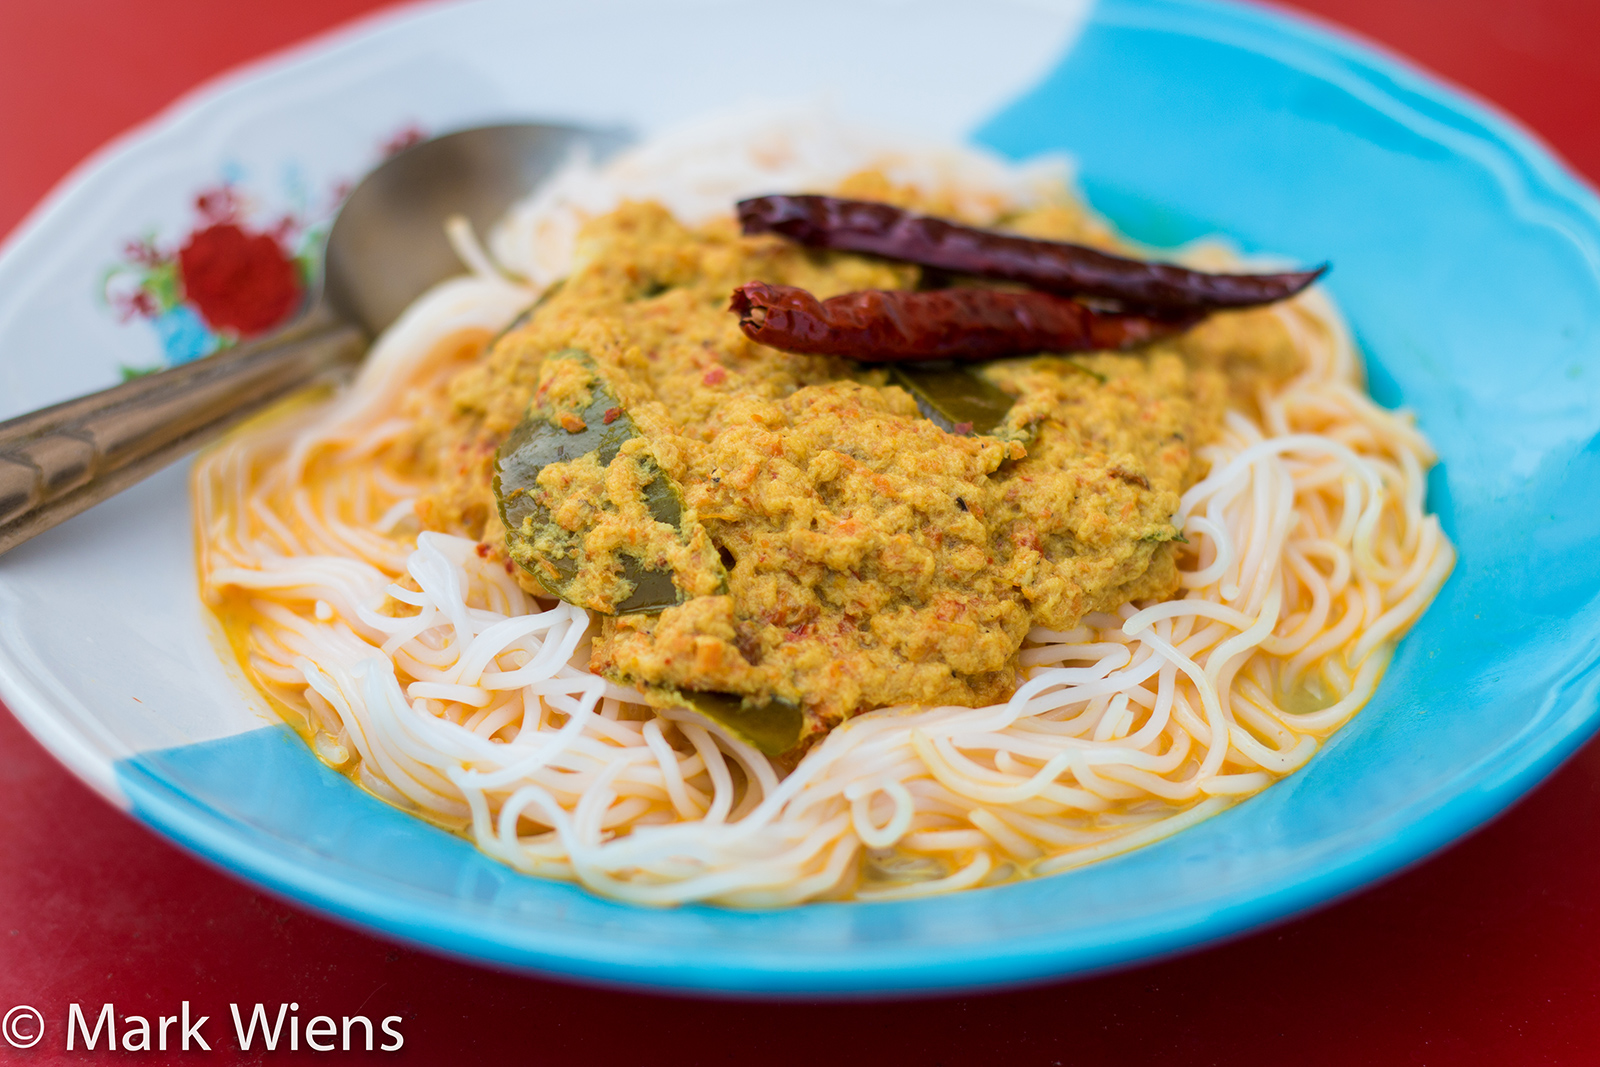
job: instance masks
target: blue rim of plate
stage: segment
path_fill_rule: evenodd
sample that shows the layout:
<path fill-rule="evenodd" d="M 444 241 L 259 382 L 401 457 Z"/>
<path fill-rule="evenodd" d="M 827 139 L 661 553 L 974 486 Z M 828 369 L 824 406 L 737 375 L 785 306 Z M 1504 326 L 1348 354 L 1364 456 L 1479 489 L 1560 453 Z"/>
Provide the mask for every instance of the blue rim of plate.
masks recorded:
<path fill-rule="evenodd" d="M 572 979 L 633 987 L 745 996 L 898 994 L 973 989 L 1085 974 L 1188 949 L 1247 931 L 1341 896 L 1417 861 L 1494 817 L 1550 773 L 1593 732 L 1600 717 L 1600 643 L 1576 656 L 1573 668 L 1551 686 L 1516 743 L 1454 774 L 1452 789 L 1425 811 L 1397 815 L 1394 832 L 1331 855 L 1315 868 L 1225 899 L 1201 899 L 1086 937 L 1080 933 L 990 944 L 882 947 L 871 952 L 795 954 L 740 946 L 687 950 L 682 943 L 656 943 L 548 926 L 509 926 L 490 908 L 467 902 L 442 911 L 434 898 L 397 884 L 351 878 L 343 869 L 231 819 L 170 783 L 163 754 L 145 754 L 119 763 L 116 776 L 142 820 L 220 866 L 302 905 L 369 930 L 461 959 Z M 1593 194 L 1530 135 L 1488 109 L 1384 54 L 1298 19 L 1265 9 L 1182 0 L 1110 0 L 1097 6 L 1085 35 L 1113 28 L 1171 33 L 1243 49 L 1335 86 L 1375 106 L 1403 110 L 1428 124 L 1434 140 L 1475 162 L 1525 199 L 1518 210 L 1537 211 L 1584 249 L 1593 274 L 1600 275 L 1600 207 Z M 290 761 L 318 766 L 286 729 L 270 728 L 248 736 L 249 760 L 280 749 Z M 819 913 L 841 911 L 877 923 L 918 904 L 808 904 Z M 779 915 L 683 909 L 696 922 L 735 928 Z M 1003 115 L 978 135 L 1005 148 Z M 597 902 L 617 909 L 618 923 L 627 924 L 630 908 Z M 566 886 L 577 900 L 597 901 Z M 1090 179 L 1090 199 L 1103 206 Z"/>

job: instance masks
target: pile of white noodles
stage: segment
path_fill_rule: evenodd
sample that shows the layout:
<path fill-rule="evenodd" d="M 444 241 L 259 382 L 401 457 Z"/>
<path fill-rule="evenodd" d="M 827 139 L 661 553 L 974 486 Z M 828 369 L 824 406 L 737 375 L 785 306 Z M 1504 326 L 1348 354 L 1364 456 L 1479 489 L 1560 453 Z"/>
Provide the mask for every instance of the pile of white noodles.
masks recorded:
<path fill-rule="evenodd" d="M 1143 845 L 1197 822 L 1297 769 L 1372 696 L 1397 639 L 1427 606 L 1453 565 L 1453 549 L 1423 505 L 1425 472 L 1434 456 L 1407 416 L 1379 409 L 1362 391 L 1359 361 L 1333 307 L 1315 291 L 1277 308 L 1305 355 L 1305 373 L 1261 402 L 1262 422 L 1230 412 L 1222 438 L 1205 450 L 1212 474 L 1185 494 L 1175 522 L 1190 540 L 1180 599 L 1088 618 L 1072 632 L 1034 631 L 1021 657 L 1027 679 L 1007 703 L 984 708 L 883 709 L 838 727 L 788 774 L 690 711 L 648 712 L 634 693 L 586 672 L 590 618 L 567 603 L 537 603 L 471 541 L 417 530 L 411 502 L 422 490 L 384 465 L 385 448 L 408 428 L 397 407 L 407 387 L 437 372 L 438 350 L 465 329 L 498 330 L 571 265 L 577 226 L 625 197 L 658 199 L 690 221 L 723 210 L 740 195 L 830 187 L 848 173 L 877 164 L 901 180 L 957 194 L 975 216 L 1039 196 L 1061 168 L 1017 168 L 973 151 L 894 146 L 807 111 L 707 123 L 657 140 L 601 169 L 578 159 L 491 235 L 495 264 L 460 231 L 455 236 L 476 272 L 426 295 L 379 341 L 356 383 L 341 395 L 238 434 L 203 457 L 194 476 L 204 591 L 213 604 L 229 598 L 247 618 L 246 665 L 288 714 L 301 716 L 319 755 L 392 803 L 469 832 L 482 850 L 528 873 L 571 879 L 624 900 L 663 905 L 703 899 L 756 907 L 820 898 L 904 898 L 1063 870 Z"/>

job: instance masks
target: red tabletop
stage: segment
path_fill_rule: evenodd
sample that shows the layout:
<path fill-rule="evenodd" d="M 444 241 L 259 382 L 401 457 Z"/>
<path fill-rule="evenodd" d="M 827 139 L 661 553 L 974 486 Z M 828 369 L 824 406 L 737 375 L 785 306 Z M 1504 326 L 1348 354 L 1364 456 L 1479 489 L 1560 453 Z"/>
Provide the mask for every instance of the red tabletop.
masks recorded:
<path fill-rule="evenodd" d="M 66 1005 L 115 1003 L 117 1014 L 175 1014 L 184 1000 L 213 1015 L 230 1003 L 297 1001 L 300 1015 L 400 1015 L 405 1044 L 393 1057 L 416 1063 L 527 1063 L 545 1065 L 805 1064 L 1050 1065 L 1139 1064 L 1600 1064 L 1600 743 L 1590 745 L 1517 808 L 1472 838 L 1389 882 L 1313 915 L 1217 948 L 1099 978 L 999 994 L 917 1001 L 828 1004 L 734 1003 L 629 994 L 499 974 L 399 947 L 311 916 L 208 868 L 111 808 L 54 762 L 6 712 L 0 714 L 0 1013 L 22 1003 L 44 1010 L 51 1037 L 25 1053 L 0 1043 L 0 1063 L 227 1061 L 231 1019 L 211 1020 L 212 1054 L 62 1051 Z M 0 232 L 8 231 L 66 170 L 98 145 L 214 73 L 379 6 L 378 0 L 6 0 L 0 11 Z M 1296 5 L 1388 45 L 1519 116 L 1592 180 L 1600 176 L 1600 5 L 1591 0 L 1302 0 Z M 266 1062 L 320 1055 L 278 1050 Z"/>

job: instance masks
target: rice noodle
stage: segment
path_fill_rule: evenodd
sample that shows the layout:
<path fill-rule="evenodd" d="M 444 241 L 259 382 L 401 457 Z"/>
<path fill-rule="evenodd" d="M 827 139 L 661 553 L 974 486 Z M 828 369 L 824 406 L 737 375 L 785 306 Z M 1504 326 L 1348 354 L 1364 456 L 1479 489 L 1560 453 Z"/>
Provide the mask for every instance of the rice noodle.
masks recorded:
<path fill-rule="evenodd" d="M 1422 503 L 1432 452 L 1407 415 L 1381 410 L 1362 391 L 1359 359 L 1333 306 L 1315 290 L 1277 309 L 1306 360 L 1302 375 L 1259 401 L 1260 419 L 1230 412 L 1221 436 L 1204 451 L 1212 473 L 1184 494 L 1175 522 L 1189 539 L 1179 598 L 1091 616 L 1069 633 L 1034 629 L 1021 656 L 1023 680 L 1010 700 L 990 707 L 881 708 L 840 725 L 788 772 L 688 710 L 650 712 L 636 693 L 586 672 L 590 618 L 575 606 L 532 599 L 472 541 L 417 529 L 411 503 L 422 491 L 384 451 L 405 423 L 394 414 L 405 389 L 439 377 L 454 350 L 499 329 L 570 264 L 581 218 L 628 196 L 657 196 L 690 217 L 745 193 L 820 186 L 881 159 L 872 139 L 792 115 L 760 128 L 709 125 L 650 145 L 601 171 L 580 159 L 493 234 L 490 248 L 514 278 L 499 275 L 469 233 L 454 233 L 477 272 L 432 291 L 385 334 L 349 390 L 233 435 L 198 462 L 194 482 L 204 595 L 230 620 L 246 668 L 325 760 L 388 801 L 469 834 L 484 852 L 530 874 L 576 880 L 601 893 L 648 905 L 703 901 L 763 907 L 821 898 L 879 899 L 922 895 L 1064 870 L 1152 842 L 1212 815 L 1297 769 L 1372 696 L 1398 638 L 1425 608 L 1453 567 L 1454 550 Z M 899 177 L 956 187 L 975 205 L 1015 203 L 1029 196 L 1037 175 L 974 153 L 895 151 Z"/>

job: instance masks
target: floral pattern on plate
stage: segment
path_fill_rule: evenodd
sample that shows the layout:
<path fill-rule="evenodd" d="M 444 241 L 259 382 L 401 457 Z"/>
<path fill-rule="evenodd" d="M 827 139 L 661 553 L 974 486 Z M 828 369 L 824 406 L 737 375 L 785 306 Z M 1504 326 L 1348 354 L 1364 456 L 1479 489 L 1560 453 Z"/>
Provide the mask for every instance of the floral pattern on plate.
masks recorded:
<path fill-rule="evenodd" d="M 269 198 L 239 165 L 225 166 L 221 181 L 198 192 L 193 199 L 194 220 L 183 235 L 170 239 L 153 232 L 125 241 L 121 259 L 102 274 L 100 295 L 104 305 L 122 322 L 144 321 L 155 331 L 161 346 L 162 362 L 152 366 L 122 366 L 124 379 L 198 359 L 273 330 L 300 312 L 312 287 L 332 217 L 353 183 L 337 180 L 322 196 L 313 196 L 298 166 L 285 167 L 280 194 Z M 381 142 L 379 158 L 386 158 L 424 139 L 422 128 L 412 122 Z"/>

